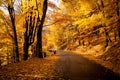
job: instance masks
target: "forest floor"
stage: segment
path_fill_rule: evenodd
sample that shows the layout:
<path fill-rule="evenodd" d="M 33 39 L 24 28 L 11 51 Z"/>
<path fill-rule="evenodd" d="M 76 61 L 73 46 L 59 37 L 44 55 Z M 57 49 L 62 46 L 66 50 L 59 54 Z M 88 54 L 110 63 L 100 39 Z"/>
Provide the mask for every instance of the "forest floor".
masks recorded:
<path fill-rule="evenodd" d="M 87 47 L 83 46 L 85 47 L 82 46 L 77 49 L 75 49 L 77 50 L 73 52 L 77 52 L 75 53 L 80 54 L 89 59 L 94 61 L 99 64 L 100 64 L 105 67 L 111 70 L 116 73 L 120 74 L 120 45 L 118 44 L 116 44 L 112 46 L 108 46 L 105 50 L 105 48 L 103 48 L 103 45 L 99 45 L 93 46 L 90 48 L 91 47 Z"/>
<path fill-rule="evenodd" d="M 54 73 L 56 72 L 53 72 L 55 68 L 54 69 L 58 56 L 56 55 L 52 55 L 52 57 L 50 56 L 43 59 L 36 58 L 32 58 L 26 61 L 22 61 L 19 63 L 17 63 L 9 64 L 0 68 L 0 80 L 46 80 L 47 78 L 51 79 L 50 78 L 52 79 L 54 77 L 53 74 L 57 76 L 58 75 Z M 58 73 L 60 73 L 59 71 Z"/>
<path fill-rule="evenodd" d="M 86 58 L 81 55 L 79 55 L 70 51 L 57 51 L 57 54 L 53 55 L 50 56 L 43 59 L 37 58 L 32 58 L 26 61 L 20 61 L 22 62 L 7 65 L 0 68 L 0 80 L 120 80 L 120 76 L 114 73 L 110 70 L 100 65 L 93 61 Z"/>
<path fill-rule="evenodd" d="M 65 64 L 64 60 L 66 56 L 63 55 L 64 59 L 62 58 L 61 62 L 58 63 L 58 61 L 60 57 L 60 55 L 56 54 L 57 55 L 52 55 L 47 57 L 43 59 L 36 58 L 32 58 L 26 61 L 22 61 L 19 63 L 14 63 L 6 65 L 7 66 L 0 67 L 0 80 L 56 80 L 57 77 L 57 80 L 65 80 L 61 78 L 63 75 L 63 67 L 64 69 L 63 64 L 64 66 Z M 97 63 L 98 63 L 107 68 L 117 73 L 120 73 L 120 60 L 119 60 L 115 58 L 119 57 L 118 58 L 120 59 L 120 55 L 119 55 L 120 53 L 119 50 L 120 52 L 120 48 L 119 45 L 120 47 L 119 43 L 118 45 L 115 45 L 111 47 L 109 47 L 104 50 L 102 45 L 97 45 L 93 47 L 93 46 L 90 48 L 84 46 L 84 47 L 82 46 L 77 49 L 74 52 L 79 55 L 80 54 L 81 56 L 81 54 L 88 59 L 89 59 L 96 62 Z M 118 55 L 116 56 L 113 55 L 113 53 L 119 53 Z M 62 63 L 63 65 L 61 65 Z M 71 60 L 72 62 L 72 59 Z M 119 61 L 116 61 L 117 60 Z M 114 62 L 111 62 L 112 61 Z"/>

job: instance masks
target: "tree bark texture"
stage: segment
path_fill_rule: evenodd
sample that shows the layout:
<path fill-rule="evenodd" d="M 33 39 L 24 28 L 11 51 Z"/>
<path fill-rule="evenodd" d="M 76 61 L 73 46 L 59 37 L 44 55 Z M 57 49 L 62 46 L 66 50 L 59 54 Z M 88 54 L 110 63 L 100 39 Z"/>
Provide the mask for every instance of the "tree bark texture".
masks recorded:
<path fill-rule="evenodd" d="M 16 58 L 15 57 L 17 63 L 18 61 L 19 63 L 19 55 L 18 44 L 17 35 L 15 23 L 15 16 L 14 7 L 11 7 L 9 4 L 8 6 L 8 10 L 10 17 L 12 25 L 13 32 L 14 38 L 14 44 L 15 48 Z"/>
<path fill-rule="evenodd" d="M 38 27 L 37 35 L 37 39 L 36 50 L 38 51 L 36 51 L 39 58 L 43 58 L 42 49 L 42 30 L 45 19 L 47 10 L 47 0 L 44 0 L 43 7 L 43 14 L 41 20 L 38 21 L 40 21 L 40 25 Z"/>

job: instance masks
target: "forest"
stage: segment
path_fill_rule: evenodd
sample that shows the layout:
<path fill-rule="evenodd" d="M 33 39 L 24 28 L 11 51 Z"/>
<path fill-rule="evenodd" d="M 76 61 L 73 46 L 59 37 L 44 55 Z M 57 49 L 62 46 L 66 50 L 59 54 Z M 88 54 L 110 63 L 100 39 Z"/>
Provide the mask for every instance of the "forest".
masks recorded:
<path fill-rule="evenodd" d="M 50 55 L 51 53 L 47 50 L 52 49 L 69 51 L 86 52 L 90 51 L 89 55 L 94 55 L 96 57 L 105 61 L 109 61 L 110 62 L 117 67 L 116 71 L 120 72 L 120 18 L 120 0 L 0 0 L 0 65 L 3 66 L 9 64 L 18 63 L 22 61 L 25 61 L 31 58 L 37 57 L 39 58 L 43 58 Z M 94 53 L 92 54 L 92 52 L 94 48 L 96 48 Z"/>

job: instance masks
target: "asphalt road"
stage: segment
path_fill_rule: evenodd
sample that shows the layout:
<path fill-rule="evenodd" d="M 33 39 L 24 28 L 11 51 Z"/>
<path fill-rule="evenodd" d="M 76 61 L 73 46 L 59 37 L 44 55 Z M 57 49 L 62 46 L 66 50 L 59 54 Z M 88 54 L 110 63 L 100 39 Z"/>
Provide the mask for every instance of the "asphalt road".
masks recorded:
<path fill-rule="evenodd" d="M 91 61 L 85 58 L 81 55 L 75 54 L 71 52 L 60 51 L 55 54 L 59 56 L 59 59 L 56 64 L 56 71 L 61 73 L 62 75 L 62 77 L 61 75 L 62 79 L 67 80 L 120 80 L 120 78 L 114 73 L 108 69 L 107 69 L 99 64 L 98 64 L 93 61 Z M 63 71 L 60 72 L 60 70 L 61 70 Z M 59 71 L 57 71 L 58 69 Z"/>

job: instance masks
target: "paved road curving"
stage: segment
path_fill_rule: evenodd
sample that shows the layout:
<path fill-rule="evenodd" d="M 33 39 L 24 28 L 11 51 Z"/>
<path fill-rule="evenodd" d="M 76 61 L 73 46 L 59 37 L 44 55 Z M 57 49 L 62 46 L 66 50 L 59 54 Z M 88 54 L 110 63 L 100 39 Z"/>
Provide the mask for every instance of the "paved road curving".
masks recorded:
<path fill-rule="evenodd" d="M 6 66 L 0 68 L 0 80 L 120 80 L 120 78 L 111 71 L 92 61 L 90 61 L 82 56 L 74 53 L 62 51 L 57 51 L 57 54 L 47 57 L 43 59 L 36 58 L 32 58 L 26 61 L 21 61 L 20 63 L 10 64 Z"/>
<path fill-rule="evenodd" d="M 59 59 L 56 64 L 56 71 L 59 72 L 58 74 L 62 74 L 62 79 L 69 80 L 120 80 L 120 78 L 115 74 L 111 71 L 94 62 L 89 60 L 85 58 L 81 55 L 78 55 L 70 52 L 60 51 L 55 55 L 58 55 L 59 57 Z M 61 70 L 61 72 L 59 71 Z"/>

